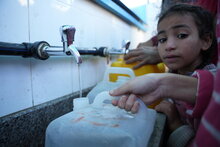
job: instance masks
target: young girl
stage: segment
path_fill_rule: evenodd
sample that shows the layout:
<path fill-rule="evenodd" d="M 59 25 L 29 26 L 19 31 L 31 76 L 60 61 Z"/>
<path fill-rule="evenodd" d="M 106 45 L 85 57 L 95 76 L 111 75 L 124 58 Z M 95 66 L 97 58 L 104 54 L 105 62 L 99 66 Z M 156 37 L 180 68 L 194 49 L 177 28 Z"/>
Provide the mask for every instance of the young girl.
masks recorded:
<path fill-rule="evenodd" d="M 158 50 L 161 58 L 171 72 L 180 74 L 184 75 L 195 76 L 196 74 L 195 70 L 201 69 L 210 71 L 215 72 L 216 68 L 212 63 L 211 65 L 212 54 L 215 49 L 217 49 L 217 44 L 215 36 L 215 28 L 213 24 L 214 22 L 212 17 L 210 13 L 199 7 L 192 6 L 186 5 L 176 5 L 161 15 L 158 24 Z M 180 101 L 175 101 L 175 103 L 183 120 L 186 120 L 190 124 L 196 129 L 197 129 L 200 118 L 195 118 L 192 116 L 193 110 L 188 106 L 184 103 Z M 156 110 L 163 112 L 168 115 L 168 121 L 169 119 L 168 108 L 174 108 L 170 102 L 164 102 L 157 106 Z M 175 120 L 171 117 L 173 123 L 170 123 L 169 127 L 171 131 L 175 130 L 177 128 L 181 125 L 181 121 Z"/>
<path fill-rule="evenodd" d="M 215 72 L 216 68 L 213 63 L 211 65 L 212 54 L 217 48 L 217 44 L 216 40 L 215 33 L 214 21 L 212 16 L 209 12 L 205 10 L 200 7 L 181 4 L 172 7 L 160 15 L 157 28 L 158 32 L 158 49 L 160 56 L 162 60 L 170 70 L 170 72 L 178 74 L 192 76 L 196 77 L 199 70 L 205 70 Z M 188 132 L 188 136 L 184 136 L 186 140 L 193 136 L 192 130 L 185 126 L 182 125 L 187 124 L 189 125 L 196 131 L 202 115 L 205 106 L 208 98 L 204 97 L 205 98 L 196 99 L 196 101 L 189 101 L 193 98 L 188 97 L 187 92 L 185 102 L 177 100 L 174 101 L 174 104 L 168 101 L 164 101 L 159 105 L 155 109 L 166 114 L 168 119 L 168 125 L 171 132 L 173 132 L 170 136 L 171 139 L 167 142 L 171 144 L 176 140 L 175 136 L 178 137 L 178 133 L 180 133 L 183 131 Z M 120 100 L 116 101 L 112 101 L 112 104 L 133 112 L 137 112 L 138 108 L 138 103 L 136 100 L 137 96 L 134 94 L 130 94 L 132 95 L 122 96 Z M 124 91 L 124 95 L 130 92 L 128 91 Z M 179 142 L 184 146 L 186 142 Z M 110 92 L 110 94 L 115 95 L 114 92 Z M 132 83 L 139 83 L 137 81 Z M 198 92 L 197 95 L 201 95 Z M 168 96 L 163 98 L 169 98 Z"/>

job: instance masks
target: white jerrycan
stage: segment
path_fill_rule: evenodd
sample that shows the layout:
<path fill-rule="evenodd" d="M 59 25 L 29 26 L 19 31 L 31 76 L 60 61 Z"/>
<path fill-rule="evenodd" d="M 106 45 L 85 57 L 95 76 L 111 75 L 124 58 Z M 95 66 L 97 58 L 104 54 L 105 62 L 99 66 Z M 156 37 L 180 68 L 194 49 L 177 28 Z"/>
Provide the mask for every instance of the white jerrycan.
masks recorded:
<path fill-rule="evenodd" d="M 89 99 L 89 103 L 92 103 L 97 94 L 98 94 L 103 91 L 109 91 L 116 88 L 120 86 L 129 80 L 134 78 L 135 76 L 134 72 L 130 68 L 114 67 L 108 67 L 105 72 L 103 80 L 100 82 L 89 92 L 87 96 Z M 109 79 L 109 75 L 114 73 L 119 74 L 124 74 L 129 76 L 130 77 L 120 76 L 119 76 L 117 81 L 115 82 L 110 82 Z"/>
<path fill-rule="evenodd" d="M 149 109 L 140 101 L 140 108 L 137 114 L 133 114 L 131 113 L 112 105 L 111 100 L 115 98 L 109 95 L 107 91 L 104 91 L 96 96 L 93 104 L 89 104 L 83 100 L 84 104 L 80 105 L 82 107 L 76 107 L 77 109 L 74 108 L 74 111 L 60 117 L 51 122 L 47 128 L 46 132 L 46 136 L 45 145 L 47 147 L 147 147 L 148 142 L 153 131 L 156 115 L 155 110 Z M 77 103 L 81 103 L 78 100 Z"/>

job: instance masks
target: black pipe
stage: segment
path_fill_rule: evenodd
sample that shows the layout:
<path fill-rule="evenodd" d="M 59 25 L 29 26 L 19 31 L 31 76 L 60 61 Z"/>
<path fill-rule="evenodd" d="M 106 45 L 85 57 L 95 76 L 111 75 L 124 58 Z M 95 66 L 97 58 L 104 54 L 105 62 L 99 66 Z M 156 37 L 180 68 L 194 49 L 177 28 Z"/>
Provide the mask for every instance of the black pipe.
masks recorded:
<path fill-rule="evenodd" d="M 37 59 L 45 60 L 49 58 L 49 56 L 47 52 L 45 52 L 44 48 L 46 47 L 50 47 L 50 46 L 47 42 L 43 41 L 38 41 L 40 42 L 29 43 L 25 43 L 25 42 L 21 44 L 11 43 L 4 42 L 0 42 L 0 55 L 13 55 L 27 57 L 33 57 Z M 81 55 L 90 55 L 101 56 L 106 57 L 107 55 L 107 48 L 105 47 L 100 47 L 99 49 L 95 48 L 92 50 L 88 50 L 78 49 L 78 51 L 80 54 Z"/>
<path fill-rule="evenodd" d="M 100 47 L 99 49 L 95 48 L 93 49 L 95 50 L 82 50 L 78 49 L 78 51 L 80 54 L 81 55 L 92 55 L 105 57 L 107 55 L 105 53 L 106 47 Z"/>
<path fill-rule="evenodd" d="M 16 55 L 21 56 L 19 55 L 26 56 L 30 55 L 30 53 L 28 49 L 27 49 L 25 44 L 8 43 L 5 42 L 0 42 L 0 55 Z"/>
<path fill-rule="evenodd" d="M 33 57 L 39 59 L 44 60 L 49 58 L 49 56 L 43 56 L 41 55 L 39 50 L 41 50 L 45 45 L 49 46 L 49 44 L 47 42 L 43 41 L 38 41 L 40 42 L 30 43 L 25 43 L 25 42 L 21 44 L 14 43 L 0 42 L 0 55 L 13 55 L 27 57 Z"/>

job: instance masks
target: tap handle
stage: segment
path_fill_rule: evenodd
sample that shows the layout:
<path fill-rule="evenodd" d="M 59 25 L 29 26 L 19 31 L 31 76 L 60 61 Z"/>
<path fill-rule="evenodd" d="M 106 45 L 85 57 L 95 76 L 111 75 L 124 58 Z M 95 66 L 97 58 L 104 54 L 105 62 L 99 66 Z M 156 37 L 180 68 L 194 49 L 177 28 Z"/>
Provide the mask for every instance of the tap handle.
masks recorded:
<path fill-rule="evenodd" d="M 122 43 L 122 49 L 128 50 L 130 45 L 130 41 L 128 40 L 123 40 Z"/>
<path fill-rule="evenodd" d="M 123 40 L 122 43 L 122 48 L 125 54 L 127 54 L 129 51 L 130 41 L 128 40 Z"/>
<path fill-rule="evenodd" d="M 74 27 L 70 25 L 63 25 L 62 27 L 61 25 L 60 32 L 62 38 L 62 42 L 66 44 L 65 47 L 65 48 L 72 44 L 73 44 L 75 33 L 76 30 L 75 27 Z"/>
<path fill-rule="evenodd" d="M 71 27 L 71 28 L 66 29 L 67 40 L 67 44 L 68 46 L 72 44 L 73 44 L 75 33 L 76 30 L 75 27 Z"/>

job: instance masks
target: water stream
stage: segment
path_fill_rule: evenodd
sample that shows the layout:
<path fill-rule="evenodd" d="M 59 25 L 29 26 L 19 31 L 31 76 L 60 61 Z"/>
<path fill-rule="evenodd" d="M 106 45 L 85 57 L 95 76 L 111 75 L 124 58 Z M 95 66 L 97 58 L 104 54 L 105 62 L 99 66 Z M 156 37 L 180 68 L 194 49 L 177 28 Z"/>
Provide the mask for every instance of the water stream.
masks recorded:
<path fill-rule="evenodd" d="M 79 82 L 78 80 L 79 84 L 79 97 L 82 97 L 82 83 L 81 74 L 80 70 L 81 72 L 80 68 L 80 64 L 78 64 L 78 76 Z"/>

